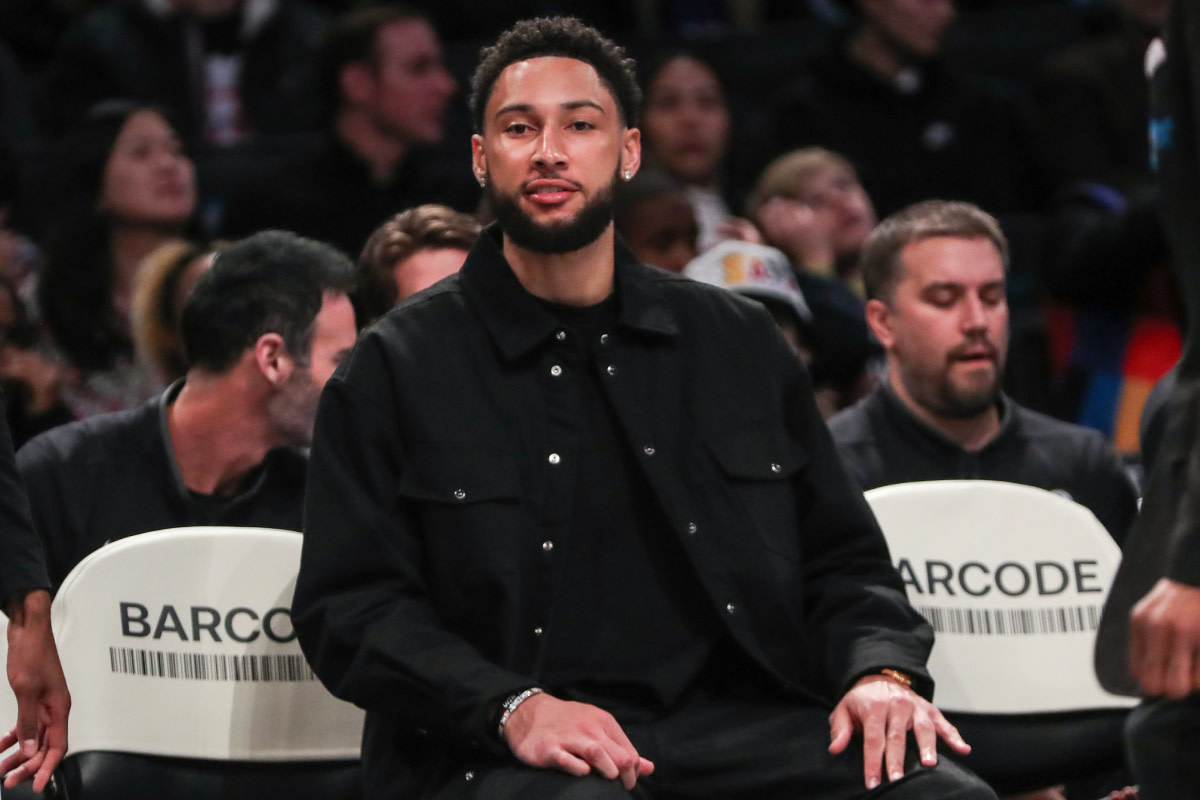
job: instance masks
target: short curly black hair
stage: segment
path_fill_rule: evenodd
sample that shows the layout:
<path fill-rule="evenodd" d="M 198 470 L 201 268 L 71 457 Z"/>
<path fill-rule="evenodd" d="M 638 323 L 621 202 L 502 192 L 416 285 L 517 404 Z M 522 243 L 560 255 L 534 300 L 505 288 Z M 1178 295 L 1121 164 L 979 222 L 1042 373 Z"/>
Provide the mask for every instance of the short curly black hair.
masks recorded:
<path fill-rule="evenodd" d="M 470 105 L 475 131 L 482 134 L 486 107 L 499 76 L 508 66 L 519 61 L 541 57 L 564 57 L 579 60 L 592 66 L 613 96 L 622 121 L 628 127 L 636 127 L 641 94 L 637 80 L 634 60 L 626 56 L 624 49 L 575 17 L 560 16 L 522 20 L 501 35 L 494 45 L 481 49 L 479 63 L 471 79 Z"/>

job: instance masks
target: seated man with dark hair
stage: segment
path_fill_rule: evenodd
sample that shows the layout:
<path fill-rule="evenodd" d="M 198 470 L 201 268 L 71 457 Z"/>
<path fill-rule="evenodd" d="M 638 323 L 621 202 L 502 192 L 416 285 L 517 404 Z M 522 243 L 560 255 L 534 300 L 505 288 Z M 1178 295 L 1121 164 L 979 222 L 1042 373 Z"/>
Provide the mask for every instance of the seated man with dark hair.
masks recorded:
<path fill-rule="evenodd" d="M 190 367 L 185 378 L 140 408 L 95 417 L 49 431 L 22 447 L 16 460 L 29 494 L 35 526 L 43 541 L 54 589 L 81 559 L 107 542 L 152 530 L 189 525 L 235 525 L 300 530 L 307 459 L 295 449 L 309 444 L 319 395 L 326 380 L 355 342 L 355 320 L 348 294 L 354 286 L 353 264 L 331 247 L 282 232 L 264 232 L 224 250 L 198 282 L 183 311 L 182 332 Z"/>

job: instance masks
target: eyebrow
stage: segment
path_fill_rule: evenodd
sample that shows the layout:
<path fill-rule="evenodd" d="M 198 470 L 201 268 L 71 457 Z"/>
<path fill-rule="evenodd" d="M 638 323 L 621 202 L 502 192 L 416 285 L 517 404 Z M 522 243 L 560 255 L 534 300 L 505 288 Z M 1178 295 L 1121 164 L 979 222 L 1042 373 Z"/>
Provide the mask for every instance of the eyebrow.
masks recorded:
<path fill-rule="evenodd" d="M 593 108 L 601 113 L 605 112 L 604 108 L 599 104 L 591 100 L 574 100 L 560 104 L 560 108 L 567 111 L 576 110 L 583 108 Z M 507 113 L 532 113 L 536 110 L 534 105 L 529 103 L 518 103 L 504 106 L 498 110 L 494 116 L 498 117 Z"/>

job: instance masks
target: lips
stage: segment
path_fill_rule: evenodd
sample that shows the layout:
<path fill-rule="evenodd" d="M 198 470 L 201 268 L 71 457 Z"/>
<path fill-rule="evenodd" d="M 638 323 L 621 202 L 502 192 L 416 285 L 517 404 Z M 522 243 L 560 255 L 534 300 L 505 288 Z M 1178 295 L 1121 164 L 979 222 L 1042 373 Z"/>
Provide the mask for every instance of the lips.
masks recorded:
<path fill-rule="evenodd" d="M 995 363 L 998 355 L 995 347 L 988 343 L 961 344 L 948 353 L 948 361 L 952 363 L 956 362 L 973 363 Z"/>
<path fill-rule="evenodd" d="M 572 194 L 581 188 L 577 182 L 561 179 L 540 178 L 527 182 L 523 188 L 524 193 L 532 202 L 542 205 L 556 205 L 566 202 Z"/>

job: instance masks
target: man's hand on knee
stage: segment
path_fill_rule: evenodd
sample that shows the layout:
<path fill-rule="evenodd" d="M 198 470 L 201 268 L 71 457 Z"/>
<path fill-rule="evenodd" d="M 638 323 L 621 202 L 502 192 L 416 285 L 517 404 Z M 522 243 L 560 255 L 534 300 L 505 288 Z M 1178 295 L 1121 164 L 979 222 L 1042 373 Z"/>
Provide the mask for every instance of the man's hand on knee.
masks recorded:
<path fill-rule="evenodd" d="M 542 692 L 529 698 L 518 706 L 504 726 L 504 737 L 511 750 L 522 762 L 535 767 L 557 769 L 570 774 L 584 776 L 594 771 L 608 780 L 619 780 L 628 791 L 634 787 L 639 776 L 650 774 L 654 769 L 653 763 L 639 755 L 613 716 L 602 709 L 588 704 L 561 700 Z"/>
<path fill-rule="evenodd" d="M 1130 671 L 1148 696 L 1165 696 L 1178 699 L 1200 689 L 1200 588 L 1162 578 L 1131 611 L 1130 642 Z"/>
<path fill-rule="evenodd" d="M 946 741 L 959 754 L 969 753 L 971 748 L 937 708 L 909 688 L 884 675 L 870 675 L 859 680 L 846 694 L 831 713 L 830 719 L 832 740 L 829 751 L 834 754 L 844 752 L 855 730 L 862 730 L 864 747 L 864 776 L 866 787 L 873 788 L 880 784 L 884 764 L 890 781 L 903 777 L 907 735 L 911 729 L 918 745 L 921 763 L 930 767 L 937 763 L 936 745 L 939 737 Z"/>

